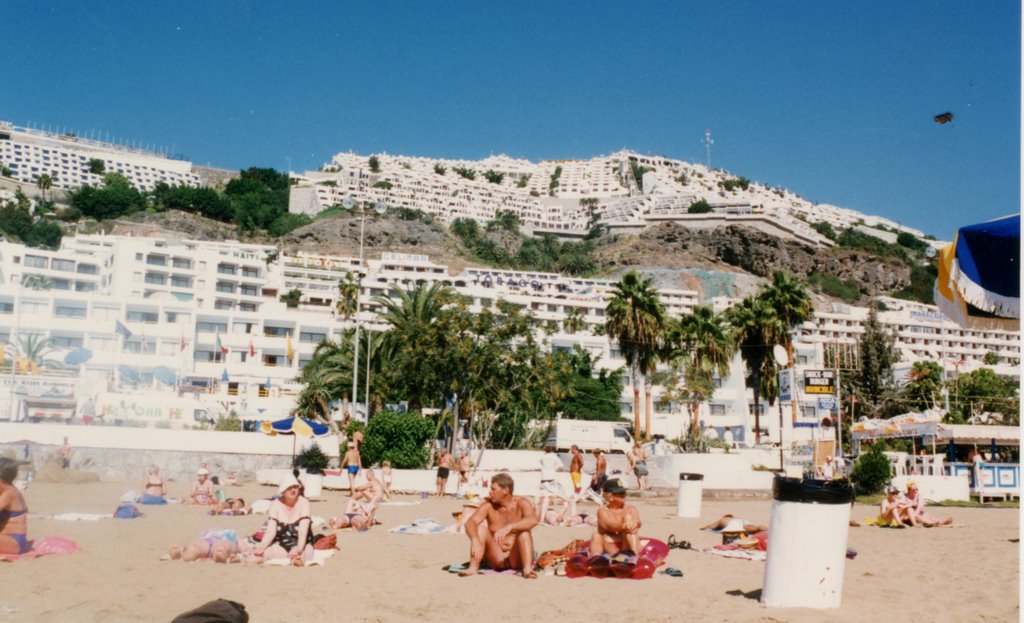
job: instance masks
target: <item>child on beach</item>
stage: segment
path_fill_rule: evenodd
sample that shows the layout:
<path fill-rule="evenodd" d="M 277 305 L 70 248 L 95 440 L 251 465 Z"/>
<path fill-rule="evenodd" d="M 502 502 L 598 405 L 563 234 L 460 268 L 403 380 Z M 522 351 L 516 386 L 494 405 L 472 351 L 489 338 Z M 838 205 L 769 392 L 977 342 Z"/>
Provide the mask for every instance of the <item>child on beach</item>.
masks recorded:
<path fill-rule="evenodd" d="M 391 494 L 392 476 L 392 466 L 390 460 L 385 460 L 382 462 L 381 473 L 381 479 L 384 489 L 384 499 L 388 500 Z"/>

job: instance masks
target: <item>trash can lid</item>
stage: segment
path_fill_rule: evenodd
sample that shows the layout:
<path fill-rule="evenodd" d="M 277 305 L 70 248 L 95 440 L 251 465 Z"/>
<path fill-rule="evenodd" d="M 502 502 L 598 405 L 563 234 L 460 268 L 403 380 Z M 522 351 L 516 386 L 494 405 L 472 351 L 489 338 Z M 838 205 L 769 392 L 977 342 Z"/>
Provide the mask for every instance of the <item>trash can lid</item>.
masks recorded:
<path fill-rule="evenodd" d="M 773 485 L 773 500 L 812 504 L 829 504 L 833 505 L 852 504 L 854 497 L 853 488 L 843 482 L 792 478 L 776 476 Z"/>
<path fill-rule="evenodd" d="M 679 473 L 679 480 L 703 480 L 705 475 L 696 473 Z"/>

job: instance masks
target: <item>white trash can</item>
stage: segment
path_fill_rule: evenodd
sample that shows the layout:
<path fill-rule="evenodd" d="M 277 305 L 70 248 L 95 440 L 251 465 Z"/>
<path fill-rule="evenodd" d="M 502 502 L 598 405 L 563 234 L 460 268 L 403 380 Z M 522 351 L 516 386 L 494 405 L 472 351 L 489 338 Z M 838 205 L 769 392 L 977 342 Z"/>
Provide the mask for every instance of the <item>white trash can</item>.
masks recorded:
<path fill-rule="evenodd" d="M 299 478 L 303 485 L 305 497 L 310 500 L 319 500 L 322 494 L 323 474 L 318 474 L 302 473 Z"/>
<path fill-rule="evenodd" d="M 831 481 L 793 479 L 776 476 L 773 485 L 773 497 L 767 546 L 767 558 L 760 602 L 770 607 L 838 608 L 841 602 L 848 538 L 849 522 L 854 494 L 851 487 Z"/>
<path fill-rule="evenodd" d="M 680 473 L 677 496 L 677 517 L 701 517 L 701 511 L 703 479 L 705 475 L 694 473 Z"/>

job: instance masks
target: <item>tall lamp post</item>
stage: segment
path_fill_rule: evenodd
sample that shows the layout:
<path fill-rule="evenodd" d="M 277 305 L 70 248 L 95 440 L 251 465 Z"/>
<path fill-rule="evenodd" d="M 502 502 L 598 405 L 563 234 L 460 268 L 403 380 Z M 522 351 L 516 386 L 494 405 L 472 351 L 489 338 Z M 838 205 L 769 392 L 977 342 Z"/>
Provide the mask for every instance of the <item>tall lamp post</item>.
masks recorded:
<path fill-rule="evenodd" d="M 357 399 L 358 391 L 359 350 L 361 298 L 362 290 L 360 276 L 359 287 L 356 298 L 355 323 L 354 352 L 352 390 L 353 411 Z M 368 206 L 364 204 L 357 208 L 357 202 L 349 195 L 342 201 L 342 207 L 347 210 L 352 210 L 359 213 L 360 225 L 359 269 L 362 270 L 364 255 L 365 220 Z M 375 213 L 383 215 L 387 210 L 387 204 L 379 200 L 373 207 Z M 369 414 L 369 408 L 367 402 L 367 419 Z M 367 381 L 367 397 L 368 395 L 368 379 Z M 366 373 L 369 374 L 369 366 Z"/>

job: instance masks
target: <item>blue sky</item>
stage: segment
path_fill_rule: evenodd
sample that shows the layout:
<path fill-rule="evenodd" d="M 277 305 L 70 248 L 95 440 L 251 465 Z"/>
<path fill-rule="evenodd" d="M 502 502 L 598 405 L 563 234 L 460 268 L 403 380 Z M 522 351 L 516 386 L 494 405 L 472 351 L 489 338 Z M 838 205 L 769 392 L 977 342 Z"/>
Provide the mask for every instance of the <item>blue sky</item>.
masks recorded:
<path fill-rule="evenodd" d="M 948 240 L 956 227 L 1020 210 L 1020 2 L 600 2 L 415 2 L 321 3 L 235 1 L 78 3 L 10 0 L 4 3 L 3 73 L 0 79 L 0 119 L 147 144 L 174 151 L 199 164 L 236 168 L 258 165 L 299 171 L 319 166 L 338 151 L 471 158 L 501 153 L 531 159 L 589 157 L 627 149 L 704 162 L 704 129 L 713 131 L 712 163 L 738 175 L 795 191 L 811 200 L 882 215 Z M 931 118 L 950 110 L 954 122 L 940 127 Z"/>

